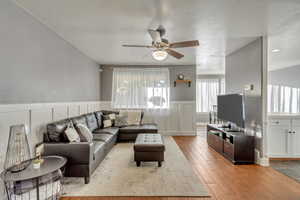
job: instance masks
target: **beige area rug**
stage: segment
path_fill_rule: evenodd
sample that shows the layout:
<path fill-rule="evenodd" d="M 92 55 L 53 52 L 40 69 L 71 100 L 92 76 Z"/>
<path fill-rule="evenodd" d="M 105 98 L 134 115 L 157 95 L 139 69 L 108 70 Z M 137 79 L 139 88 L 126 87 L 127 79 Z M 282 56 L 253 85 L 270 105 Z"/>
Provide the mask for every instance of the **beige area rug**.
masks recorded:
<path fill-rule="evenodd" d="M 141 167 L 137 167 L 133 159 L 133 143 L 119 143 L 115 145 L 104 161 L 99 166 L 93 174 L 89 184 L 84 184 L 83 178 L 66 178 L 64 187 L 65 195 L 63 196 L 153 196 L 188 197 L 204 197 L 209 196 L 206 188 L 199 179 L 192 169 L 189 163 L 175 142 L 172 137 L 165 137 L 166 152 L 165 153 L 165 163 L 164 161 L 161 168 L 157 167 L 157 162 L 142 163 Z"/>

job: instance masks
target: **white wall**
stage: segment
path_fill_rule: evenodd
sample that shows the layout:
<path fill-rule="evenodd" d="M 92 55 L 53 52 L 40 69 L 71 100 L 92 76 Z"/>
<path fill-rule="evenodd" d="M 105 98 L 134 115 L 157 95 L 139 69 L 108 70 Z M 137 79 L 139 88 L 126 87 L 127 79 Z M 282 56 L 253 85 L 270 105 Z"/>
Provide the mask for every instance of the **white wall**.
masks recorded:
<path fill-rule="evenodd" d="M 267 59 L 265 53 L 267 49 L 266 38 L 261 37 L 256 40 L 236 51 L 227 56 L 226 57 L 225 77 L 226 87 L 226 93 L 243 93 L 247 97 L 245 101 L 245 115 L 246 113 L 245 123 L 246 129 L 248 133 L 254 133 L 256 140 L 256 155 L 258 159 L 265 156 L 265 146 L 264 142 L 266 139 L 263 133 L 267 134 L 265 129 L 266 113 L 266 109 L 265 111 L 267 95 L 266 94 L 266 82 L 267 76 L 266 67 L 266 63 L 265 63 Z M 251 84 L 255 86 L 253 91 L 246 91 L 244 87 Z"/>
<path fill-rule="evenodd" d="M 292 87 L 296 88 L 300 88 L 300 80 L 299 76 L 300 72 L 300 65 L 296 66 L 293 66 L 281 69 L 270 71 L 269 72 L 269 84 L 276 85 L 280 85 Z"/>
<path fill-rule="evenodd" d="M 257 95 L 262 95 L 262 57 L 263 59 L 262 50 L 262 37 L 253 42 L 232 53 L 226 57 L 225 78 L 226 89 L 226 93 L 243 93 L 245 85 L 254 84 L 254 89 L 253 93 Z"/>
<path fill-rule="evenodd" d="M 1 0 L 0 3 L 0 104 L 38 103 L 47 102 L 91 101 L 96 101 L 100 100 L 100 94 L 99 65 L 73 47 L 22 9 L 15 5 L 12 0 Z"/>

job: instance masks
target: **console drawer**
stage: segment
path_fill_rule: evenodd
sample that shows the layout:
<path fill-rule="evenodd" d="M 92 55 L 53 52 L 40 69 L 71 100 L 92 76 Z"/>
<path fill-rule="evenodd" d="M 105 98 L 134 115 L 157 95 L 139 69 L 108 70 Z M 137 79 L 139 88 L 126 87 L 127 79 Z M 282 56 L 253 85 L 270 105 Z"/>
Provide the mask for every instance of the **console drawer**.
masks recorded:
<path fill-rule="evenodd" d="M 221 137 L 213 134 L 208 134 L 207 139 L 207 143 L 208 141 L 209 146 L 216 150 L 218 152 L 222 153 L 223 147 L 223 141 Z"/>
<path fill-rule="evenodd" d="M 228 142 L 224 140 L 223 153 L 232 160 L 234 160 L 234 145 L 229 142 Z"/>

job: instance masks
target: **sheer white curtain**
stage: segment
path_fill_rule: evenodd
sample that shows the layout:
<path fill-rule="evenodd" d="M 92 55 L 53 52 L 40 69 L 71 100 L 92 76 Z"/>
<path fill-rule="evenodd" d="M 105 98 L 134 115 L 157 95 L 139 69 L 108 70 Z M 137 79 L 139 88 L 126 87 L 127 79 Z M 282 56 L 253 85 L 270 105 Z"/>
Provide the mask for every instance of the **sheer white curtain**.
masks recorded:
<path fill-rule="evenodd" d="M 113 73 L 112 103 L 113 108 L 122 108 L 129 109 L 127 108 L 148 109 L 165 109 L 169 108 L 169 95 L 170 91 L 169 68 L 114 68 Z"/>
<path fill-rule="evenodd" d="M 269 85 L 268 88 L 268 111 L 271 113 L 300 113 L 300 88 L 294 88 L 286 86 L 276 85 Z"/>
<path fill-rule="evenodd" d="M 208 112 L 212 110 L 213 106 L 213 105 L 217 105 L 217 95 L 221 94 L 225 92 L 225 83 L 224 79 L 198 79 L 197 82 L 196 92 L 197 98 L 197 112 Z"/>

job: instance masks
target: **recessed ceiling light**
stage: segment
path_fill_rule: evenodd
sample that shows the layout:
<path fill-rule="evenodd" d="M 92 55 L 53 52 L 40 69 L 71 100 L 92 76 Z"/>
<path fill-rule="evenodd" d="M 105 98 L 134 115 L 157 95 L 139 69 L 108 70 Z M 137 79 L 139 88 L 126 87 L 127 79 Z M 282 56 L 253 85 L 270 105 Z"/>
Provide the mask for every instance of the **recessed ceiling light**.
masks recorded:
<path fill-rule="evenodd" d="M 280 49 L 273 49 L 272 52 L 275 53 L 280 52 Z"/>

